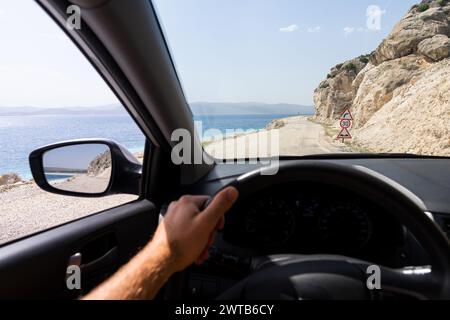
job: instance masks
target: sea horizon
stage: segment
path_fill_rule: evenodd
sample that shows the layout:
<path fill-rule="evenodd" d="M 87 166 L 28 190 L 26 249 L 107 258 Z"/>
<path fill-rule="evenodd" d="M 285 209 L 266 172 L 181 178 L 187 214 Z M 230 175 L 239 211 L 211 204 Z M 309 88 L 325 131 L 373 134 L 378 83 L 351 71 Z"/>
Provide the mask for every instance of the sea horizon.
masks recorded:
<path fill-rule="evenodd" d="M 129 151 L 136 153 L 145 150 L 145 138 L 129 115 L 125 114 L 99 115 L 94 114 L 84 115 L 61 115 L 0 115 L 0 149 L 4 151 L 0 153 L 0 175 L 8 173 L 17 173 L 24 181 L 32 178 L 28 162 L 28 156 L 34 150 L 44 145 L 72 139 L 93 138 L 100 138 L 111 139 L 125 146 Z M 313 114 L 287 113 L 261 114 L 255 113 L 253 114 L 239 114 L 235 115 L 227 114 L 222 115 L 216 114 L 210 114 L 194 115 L 194 121 L 201 121 L 202 133 L 198 132 L 203 140 L 209 140 L 215 137 L 202 135 L 207 130 L 213 128 L 221 131 L 224 136 L 227 130 L 259 130 L 264 128 L 274 119 L 303 115 L 308 116 Z"/>

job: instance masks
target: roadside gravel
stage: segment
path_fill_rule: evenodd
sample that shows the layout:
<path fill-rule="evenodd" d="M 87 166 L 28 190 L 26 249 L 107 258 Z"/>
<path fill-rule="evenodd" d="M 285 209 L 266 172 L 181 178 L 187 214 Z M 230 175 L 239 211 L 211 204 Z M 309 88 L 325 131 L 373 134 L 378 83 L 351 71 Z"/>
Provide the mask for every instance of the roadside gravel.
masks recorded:
<path fill-rule="evenodd" d="M 4 186 L 0 187 L 0 244 L 16 239 L 56 226 L 111 208 L 127 203 L 136 199 L 138 197 L 131 195 L 117 195 L 100 198 L 84 198 L 70 197 L 52 194 L 41 190 L 37 185 L 32 182 L 26 182 L 20 184 Z"/>

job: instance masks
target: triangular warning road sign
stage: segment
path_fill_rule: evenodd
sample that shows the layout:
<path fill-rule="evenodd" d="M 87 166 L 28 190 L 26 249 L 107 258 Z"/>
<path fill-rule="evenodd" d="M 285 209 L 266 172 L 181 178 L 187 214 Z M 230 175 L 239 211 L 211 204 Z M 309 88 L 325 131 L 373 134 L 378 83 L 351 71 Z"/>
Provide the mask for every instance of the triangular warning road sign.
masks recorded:
<path fill-rule="evenodd" d="M 338 140 L 341 139 L 352 139 L 352 137 L 350 133 L 347 128 L 343 128 L 339 134 L 336 139 Z"/>
<path fill-rule="evenodd" d="M 347 109 L 349 108 L 345 109 L 343 113 L 341 115 L 340 119 L 343 120 L 353 120 L 353 118 L 351 113 L 349 109 Z"/>

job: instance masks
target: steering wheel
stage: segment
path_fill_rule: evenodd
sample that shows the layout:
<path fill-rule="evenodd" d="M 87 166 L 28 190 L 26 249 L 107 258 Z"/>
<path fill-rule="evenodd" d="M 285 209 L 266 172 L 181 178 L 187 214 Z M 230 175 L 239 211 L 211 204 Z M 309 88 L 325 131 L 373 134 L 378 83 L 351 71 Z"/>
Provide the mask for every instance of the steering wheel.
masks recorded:
<path fill-rule="evenodd" d="M 344 188 L 350 192 L 364 196 L 384 205 L 417 239 L 429 256 L 430 266 L 393 269 L 368 262 L 343 256 L 325 255 L 316 255 L 306 256 L 286 254 L 266 257 L 254 262 L 254 272 L 217 298 L 221 300 L 247 299 L 251 300 L 280 299 L 284 300 L 315 299 L 380 299 L 384 294 L 395 295 L 399 294 L 422 299 L 450 299 L 450 242 L 435 222 L 426 213 L 425 206 L 421 200 L 408 190 L 394 181 L 372 170 L 359 166 L 344 166 L 326 162 L 310 163 L 292 161 L 280 166 L 277 175 L 264 175 L 273 172 L 273 168 L 263 168 L 243 175 L 230 184 L 239 190 L 239 199 L 244 199 L 258 191 L 273 185 L 291 182 L 302 183 L 320 183 Z M 368 288 L 369 277 L 379 271 L 381 290 L 372 290 Z"/>

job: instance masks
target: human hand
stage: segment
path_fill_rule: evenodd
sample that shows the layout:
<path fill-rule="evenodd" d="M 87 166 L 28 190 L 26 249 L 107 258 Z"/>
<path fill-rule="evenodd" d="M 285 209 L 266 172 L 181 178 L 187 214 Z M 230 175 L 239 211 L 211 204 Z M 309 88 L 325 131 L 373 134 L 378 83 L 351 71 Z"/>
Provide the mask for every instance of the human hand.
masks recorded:
<path fill-rule="evenodd" d="M 217 194 L 208 206 L 202 212 L 201 209 L 209 198 L 208 196 L 183 196 L 177 201 L 171 203 L 164 218 L 158 227 L 151 243 L 152 250 L 156 250 L 164 255 L 165 258 L 169 260 L 174 272 L 181 271 L 193 263 L 202 264 L 208 257 L 208 249 L 214 240 L 215 232 L 223 228 L 224 224 L 224 215 L 232 206 L 238 197 L 238 191 L 233 187 L 228 187 Z"/>

